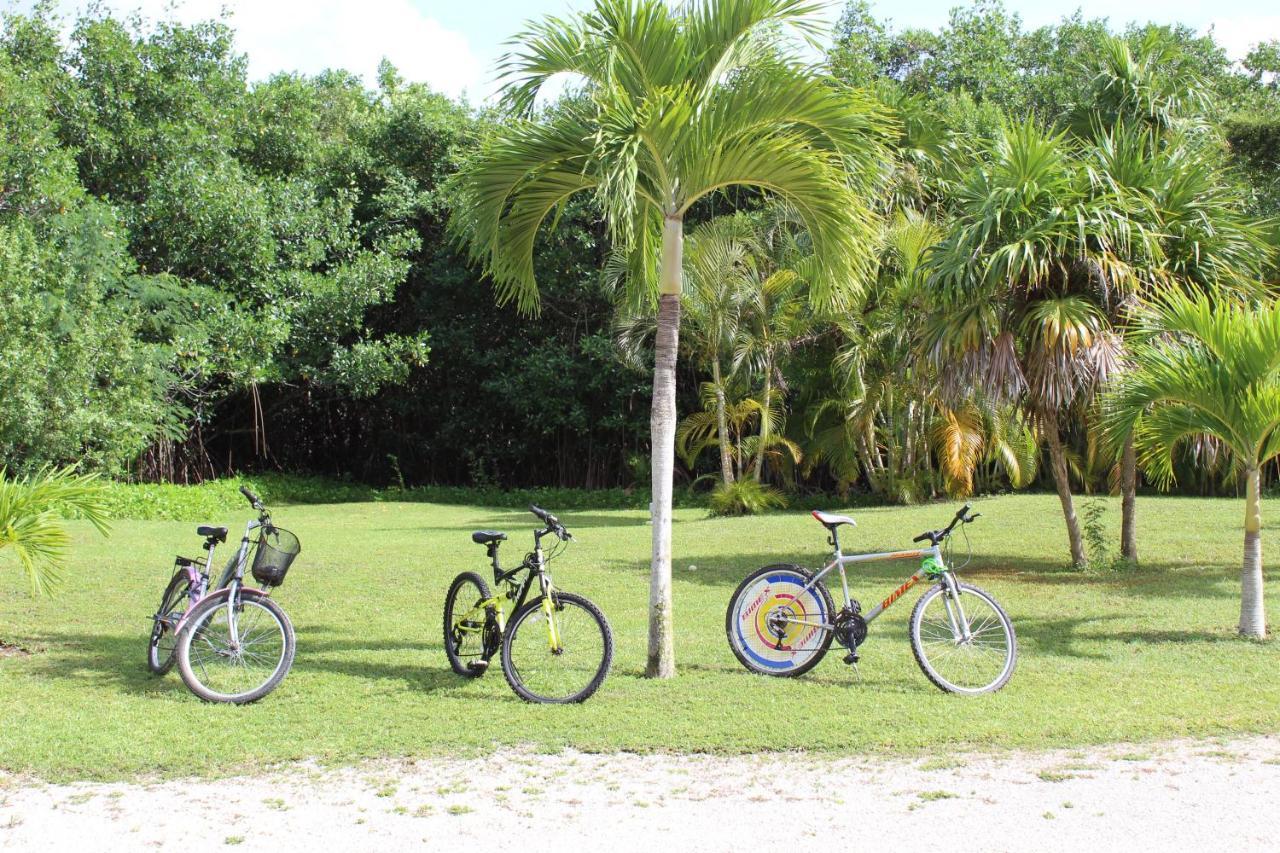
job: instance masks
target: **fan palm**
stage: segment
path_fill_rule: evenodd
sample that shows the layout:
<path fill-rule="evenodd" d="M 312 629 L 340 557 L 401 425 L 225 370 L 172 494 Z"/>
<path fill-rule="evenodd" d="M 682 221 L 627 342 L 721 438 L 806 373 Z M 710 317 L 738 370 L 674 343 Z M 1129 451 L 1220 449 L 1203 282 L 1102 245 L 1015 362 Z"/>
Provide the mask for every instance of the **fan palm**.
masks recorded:
<path fill-rule="evenodd" d="M 1174 480 L 1174 454 L 1191 443 L 1210 437 L 1230 451 L 1246 482 L 1240 633 L 1258 638 L 1266 635 L 1261 558 L 1261 468 L 1280 453 L 1280 302 L 1270 301 L 1249 308 L 1223 300 L 1214 302 L 1205 294 L 1188 295 L 1172 290 L 1156 300 L 1134 329 L 1133 367 L 1120 377 L 1113 392 L 1104 399 L 1105 432 L 1114 443 L 1133 435 L 1140 465 L 1157 483 L 1168 485 Z"/>
<path fill-rule="evenodd" d="M 1097 126 L 1110 127 L 1120 121 L 1136 120 L 1157 134 L 1165 132 L 1180 124 L 1189 124 L 1206 113 L 1208 90 L 1203 80 L 1190 70 L 1177 43 L 1160 37 L 1159 32 L 1151 31 L 1135 44 L 1120 36 L 1108 35 L 1101 40 L 1098 52 L 1099 61 L 1082 102 L 1070 110 L 1069 122 L 1079 135 L 1086 136 Z"/>
<path fill-rule="evenodd" d="M 69 545 L 69 536 L 62 522 L 63 517 L 72 514 L 88 519 L 101 533 L 107 533 L 106 509 L 102 490 L 95 475 L 77 475 L 71 468 L 47 469 L 16 479 L 8 479 L 4 470 L 0 469 L 0 551 L 10 547 L 25 571 L 33 593 L 47 593 L 58 583 L 64 566 Z"/>
<path fill-rule="evenodd" d="M 1087 403 L 1115 366 L 1117 347 L 1102 305 L 1101 283 L 1128 277 L 1111 235 L 1103 226 L 1069 140 L 1027 124 L 1007 129 L 992 145 L 988 161 L 973 170 L 958 192 L 954 226 L 928 259 L 935 312 L 925 330 L 923 342 L 952 397 L 971 397 L 976 389 L 986 399 L 1016 403 L 1034 419 L 1049 451 L 1051 471 L 1062 507 L 1073 565 L 1084 565 L 1087 559 L 1071 492 L 1067 455 L 1060 432 L 1064 413 Z M 1111 272 L 1104 278 L 1095 273 L 1100 265 Z"/>
<path fill-rule="evenodd" d="M 809 292 L 817 301 L 844 303 L 870 268 L 869 237 L 875 217 L 866 200 L 883 157 L 882 138 L 890 123 L 874 98 L 842 89 L 814 76 L 789 47 L 789 33 L 812 34 L 817 4 L 800 0 L 692 0 L 673 8 L 661 0 L 595 0 L 591 9 L 568 18 L 548 17 L 516 37 L 514 50 L 502 59 L 503 100 L 516 117 L 497 128 L 458 176 L 459 202 L 451 225 L 496 284 L 498 298 L 532 312 L 538 305 L 532 250 L 542 222 L 575 193 L 592 192 L 604 215 L 610 240 L 629 260 L 630 284 L 656 291 L 658 304 L 651 425 L 653 512 L 648 675 L 667 678 L 675 674 L 671 596 L 672 500 L 676 417 L 675 372 L 681 303 L 684 219 L 696 201 L 735 185 L 754 187 L 792 203 L 811 237 L 818 273 Z M 543 117 L 535 116 L 536 97 L 550 78 L 569 73 L 582 83 L 581 97 L 567 99 Z"/>
<path fill-rule="evenodd" d="M 1254 286 L 1263 255 L 1258 227 L 1243 215 L 1243 205 L 1210 164 L 1214 158 L 1183 131 L 1194 128 L 1206 105 L 1205 82 L 1192 72 L 1174 44 L 1151 33 L 1133 48 L 1124 38 L 1108 37 L 1104 39 L 1089 98 L 1072 112 L 1071 127 L 1084 142 L 1098 228 L 1108 234 L 1124 265 L 1097 265 L 1096 272 L 1109 292 L 1105 302 L 1111 324 L 1122 330 L 1139 289 L 1158 290 L 1167 286 Z M 1136 562 L 1136 457 L 1131 439 L 1120 450 L 1120 490 L 1122 497 L 1121 555 Z M 1109 277 L 1119 269 L 1120 278 Z"/>

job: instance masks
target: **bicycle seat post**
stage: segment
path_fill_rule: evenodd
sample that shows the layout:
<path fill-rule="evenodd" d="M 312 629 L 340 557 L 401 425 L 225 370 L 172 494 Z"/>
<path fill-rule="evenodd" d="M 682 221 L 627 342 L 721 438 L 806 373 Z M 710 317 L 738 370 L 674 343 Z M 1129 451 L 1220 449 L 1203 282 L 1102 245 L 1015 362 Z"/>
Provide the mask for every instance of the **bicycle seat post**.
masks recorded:
<path fill-rule="evenodd" d="M 495 583 L 499 583 L 503 573 L 499 561 L 499 552 L 500 540 L 494 540 L 487 545 L 487 553 L 490 558 L 495 581 Z"/>

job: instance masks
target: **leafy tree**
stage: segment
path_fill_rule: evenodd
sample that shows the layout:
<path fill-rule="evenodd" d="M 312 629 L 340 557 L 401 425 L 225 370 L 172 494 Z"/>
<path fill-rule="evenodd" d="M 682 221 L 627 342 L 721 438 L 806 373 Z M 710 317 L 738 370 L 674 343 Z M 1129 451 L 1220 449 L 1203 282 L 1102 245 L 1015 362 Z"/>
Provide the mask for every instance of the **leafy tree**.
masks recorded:
<path fill-rule="evenodd" d="M 1231 454 L 1247 485 L 1240 627 L 1240 634 L 1262 638 L 1266 632 L 1261 555 L 1261 468 L 1280 454 L 1280 319 L 1280 304 L 1274 301 L 1247 307 L 1203 294 L 1188 295 L 1171 290 L 1155 301 L 1134 330 L 1133 368 L 1121 376 L 1105 407 L 1106 429 L 1113 442 L 1133 434 L 1144 471 L 1164 486 L 1173 483 L 1175 453 L 1190 442 L 1207 439 L 1217 443 Z"/>
<path fill-rule="evenodd" d="M 653 547 L 648 674 L 662 678 L 674 675 L 671 593 L 671 507 L 676 411 L 675 363 L 678 343 L 684 220 L 692 204 L 734 185 L 757 187 L 794 203 L 812 237 L 819 273 L 811 290 L 817 301 L 837 301 L 856 285 L 868 262 L 859 238 L 869 233 L 873 215 L 848 175 L 866 182 L 878 161 L 883 118 L 872 102 L 815 78 L 782 44 L 781 27 L 807 28 L 810 7 L 799 0 L 704 0 L 672 10 L 657 0 L 597 0 L 592 10 L 569 19 L 548 18 L 517 37 L 518 48 L 503 60 L 506 105 L 523 118 L 496 130 L 461 180 L 463 209 L 454 226 L 497 284 L 500 301 L 514 300 L 531 312 L 538 304 L 531 252 L 541 223 L 566 199 L 579 192 L 595 193 L 614 244 L 631 258 L 632 282 L 657 288 L 659 305 L 652 410 Z M 577 74 L 584 82 L 584 97 L 541 119 L 533 118 L 534 100 L 546 81 L 557 73 Z"/>

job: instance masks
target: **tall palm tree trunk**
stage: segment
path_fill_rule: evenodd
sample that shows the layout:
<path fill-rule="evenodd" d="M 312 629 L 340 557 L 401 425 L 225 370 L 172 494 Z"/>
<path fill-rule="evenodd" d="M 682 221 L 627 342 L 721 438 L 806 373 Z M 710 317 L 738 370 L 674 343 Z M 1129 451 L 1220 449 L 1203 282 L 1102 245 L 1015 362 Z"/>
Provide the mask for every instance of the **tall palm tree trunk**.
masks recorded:
<path fill-rule="evenodd" d="M 771 422 L 769 404 L 770 406 L 772 370 L 772 360 L 770 359 L 766 364 L 763 393 L 759 441 L 754 464 L 754 480 L 761 483 L 762 479 L 766 447 L 769 440 Z"/>
<path fill-rule="evenodd" d="M 676 368 L 679 329 L 683 235 L 682 219 L 668 215 L 664 222 L 658 321 L 655 348 L 655 363 L 651 418 L 652 492 L 652 549 L 648 653 L 646 676 L 657 678 L 672 678 L 675 674 L 671 578 L 672 574 L 672 498 L 675 454 L 676 410 Z"/>
<path fill-rule="evenodd" d="M 726 411 L 726 397 L 723 384 L 720 364 L 718 356 L 712 361 L 713 380 L 715 384 L 716 402 L 716 412 L 722 480 L 725 485 L 731 484 L 735 481 L 730 445 L 730 436 L 728 430 Z"/>
<path fill-rule="evenodd" d="M 1052 472 L 1057 492 L 1061 503 L 1068 534 L 1073 566 L 1083 566 L 1088 564 L 1078 519 L 1075 512 L 1069 481 L 1069 472 L 1065 452 L 1061 442 L 1056 414 L 1045 419 L 1044 430 L 1049 450 Z"/>
<path fill-rule="evenodd" d="M 1254 467 L 1247 470 L 1247 489 L 1245 519 L 1244 551 L 1242 573 L 1242 593 L 1239 631 L 1242 635 L 1261 638 L 1266 636 L 1266 620 L 1263 593 L 1263 581 L 1260 538 L 1261 522 L 1260 468 Z"/>
<path fill-rule="evenodd" d="M 1138 558 L 1136 531 L 1136 495 L 1137 475 L 1136 454 L 1133 436 L 1131 435 L 1125 440 L 1121 461 L 1122 526 L 1121 537 L 1121 557 L 1136 564 Z"/>

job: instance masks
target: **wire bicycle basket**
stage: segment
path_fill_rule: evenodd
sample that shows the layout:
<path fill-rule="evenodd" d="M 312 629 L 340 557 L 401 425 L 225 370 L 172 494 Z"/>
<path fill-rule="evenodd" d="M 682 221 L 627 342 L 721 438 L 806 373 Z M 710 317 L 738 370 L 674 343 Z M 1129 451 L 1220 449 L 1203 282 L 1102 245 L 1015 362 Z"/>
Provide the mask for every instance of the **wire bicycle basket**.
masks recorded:
<path fill-rule="evenodd" d="M 281 528 L 271 527 L 262 529 L 251 569 L 252 577 L 266 587 L 276 587 L 282 585 L 289 569 L 301 550 L 300 542 L 294 534 Z"/>

